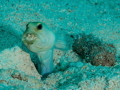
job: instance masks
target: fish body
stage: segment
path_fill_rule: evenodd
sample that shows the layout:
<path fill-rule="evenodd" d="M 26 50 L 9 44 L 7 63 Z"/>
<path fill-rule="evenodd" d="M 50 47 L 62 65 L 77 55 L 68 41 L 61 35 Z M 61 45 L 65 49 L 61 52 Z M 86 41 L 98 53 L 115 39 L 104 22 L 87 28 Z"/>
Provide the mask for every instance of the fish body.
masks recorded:
<path fill-rule="evenodd" d="M 47 74 L 52 72 L 54 67 L 53 64 L 53 50 L 55 42 L 55 36 L 54 34 L 47 25 L 41 22 L 30 22 L 26 25 L 26 29 L 24 33 L 23 32 L 22 40 L 26 47 L 30 50 L 38 55 L 39 61 L 40 63 L 38 65 L 38 70 L 42 75 Z"/>

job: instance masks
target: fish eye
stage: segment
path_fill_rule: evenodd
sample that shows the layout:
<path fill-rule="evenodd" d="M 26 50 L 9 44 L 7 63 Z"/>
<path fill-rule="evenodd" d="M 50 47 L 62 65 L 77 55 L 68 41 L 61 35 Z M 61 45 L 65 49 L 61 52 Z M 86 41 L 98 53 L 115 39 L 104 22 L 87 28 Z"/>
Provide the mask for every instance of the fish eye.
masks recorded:
<path fill-rule="evenodd" d="M 42 24 L 39 24 L 37 27 L 38 30 L 41 30 L 42 28 Z"/>

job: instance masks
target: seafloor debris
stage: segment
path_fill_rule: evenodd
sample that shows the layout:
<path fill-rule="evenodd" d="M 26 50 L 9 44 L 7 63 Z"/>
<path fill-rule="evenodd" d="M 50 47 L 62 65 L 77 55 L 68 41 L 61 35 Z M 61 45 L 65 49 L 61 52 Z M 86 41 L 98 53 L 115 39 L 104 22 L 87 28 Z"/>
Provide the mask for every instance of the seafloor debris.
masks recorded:
<path fill-rule="evenodd" d="M 80 34 L 74 37 L 73 49 L 79 56 L 80 54 L 80 56 L 83 60 L 83 62 L 87 62 L 88 64 L 88 62 L 92 64 L 92 65 L 96 65 L 96 66 L 100 65 L 105 66 L 113 66 L 115 64 L 116 60 L 115 56 L 116 54 L 116 50 L 114 46 L 115 45 L 103 43 L 102 40 L 99 39 L 95 37 L 91 34 L 88 35 L 84 34 Z"/>

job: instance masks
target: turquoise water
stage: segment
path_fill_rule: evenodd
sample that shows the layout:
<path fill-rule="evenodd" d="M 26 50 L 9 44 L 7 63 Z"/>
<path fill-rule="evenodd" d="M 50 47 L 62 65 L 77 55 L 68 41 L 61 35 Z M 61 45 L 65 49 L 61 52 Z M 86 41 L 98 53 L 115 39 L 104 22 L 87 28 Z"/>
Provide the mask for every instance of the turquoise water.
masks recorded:
<path fill-rule="evenodd" d="M 86 34 L 92 34 L 96 37 L 103 40 L 103 42 L 107 43 L 112 44 L 115 46 L 116 50 L 116 56 L 117 60 L 115 66 L 110 67 L 98 66 L 94 66 L 89 63 L 81 62 L 82 60 L 72 50 L 71 45 L 73 40 L 69 37 L 65 39 L 67 39 L 67 46 L 69 46 L 70 47 L 66 50 L 57 50 L 60 52 L 59 55 L 56 55 L 56 60 L 55 64 L 57 68 L 58 67 L 55 73 L 50 74 L 50 76 L 44 80 L 43 81 L 39 80 L 35 82 L 30 82 L 28 81 L 23 84 L 21 83 L 25 81 L 18 80 L 14 81 L 14 79 L 8 76 L 7 73 L 4 75 L 1 74 L 0 80 L 6 80 L 4 81 L 0 81 L 0 86 L 0 90 L 4 90 L 1 87 L 2 87 L 6 90 L 13 90 L 27 90 L 55 90 L 53 89 L 60 90 L 72 90 L 70 89 L 77 90 L 119 90 L 120 86 L 119 79 L 120 81 L 119 72 L 120 74 L 119 70 L 120 68 L 119 66 L 120 48 L 120 2 L 119 0 L 0 0 L 0 53 L 0 57 L 2 64 L 0 64 L 0 69 L 4 71 L 5 73 L 7 68 L 8 69 L 13 68 L 11 67 L 5 68 L 8 63 L 7 64 L 7 59 L 3 60 L 5 59 L 1 56 L 6 54 L 1 51 L 8 50 L 10 50 L 16 46 L 20 48 L 24 51 L 30 54 L 31 60 L 35 63 L 36 67 L 38 62 L 37 63 L 38 58 L 37 58 L 36 54 L 28 50 L 23 44 L 21 40 L 22 35 L 26 28 L 26 24 L 29 22 L 42 22 L 46 23 L 57 36 L 58 38 L 63 36 L 70 35 L 75 35 L 83 32 Z M 11 81 L 9 82 L 5 82 L 5 81 L 10 79 Z M 36 86 L 31 83 L 36 83 L 37 82 Z M 29 80 L 30 79 L 33 77 L 29 76 Z M 17 82 L 21 84 L 20 85 L 15 83 Z M 17 69 L 18 71 L 19 73 L 19 69 Z M 59 52 L 54 52 L 57 53 Z M 14 57 L 14 52 L 13 55 Z M 37 83 L 39 82 L 40 84 Z M 34 87 L 31 86 L 33 85 Z"/>

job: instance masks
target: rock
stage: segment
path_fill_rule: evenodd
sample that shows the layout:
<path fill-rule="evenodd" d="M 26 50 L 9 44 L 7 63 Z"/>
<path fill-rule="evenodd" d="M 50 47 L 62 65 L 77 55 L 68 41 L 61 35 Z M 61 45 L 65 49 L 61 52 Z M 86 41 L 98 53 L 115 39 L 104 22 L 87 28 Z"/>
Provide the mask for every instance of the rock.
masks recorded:
<path fill-rule="evenodd" d="M 83 62 L 91 63 L 92 65 L 96 65 L 96 66 L 100 65 L 105 66 L 113 66 L 115 64 L 116 60 L 115 56 L 116 54 L 116 48 L 111 44 L 107 44 L 102 42 L 102 41 L 90 34 L 89 35 L 81 34 L 77 36 L 77 37 L 74 41 L 73 45 L 73 49 L 83 60 Z"/>

